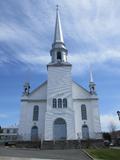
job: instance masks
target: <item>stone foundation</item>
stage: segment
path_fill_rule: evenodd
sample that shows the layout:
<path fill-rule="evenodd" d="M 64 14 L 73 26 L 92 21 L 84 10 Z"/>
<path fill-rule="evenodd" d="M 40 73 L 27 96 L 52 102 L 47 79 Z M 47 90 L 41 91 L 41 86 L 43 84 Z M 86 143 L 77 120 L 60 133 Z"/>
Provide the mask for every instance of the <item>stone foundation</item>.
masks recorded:
<path fill-rule="evenodd" d="M 44 142 L 38 141 L 18 141 L 14 142 L 14 146 L 16 146 L 18 148 L 38 148 L 42 150 L 46 150 L 50 149 L 48 150 L 67 149 L 78 149 L 83 148 L 81 149 L 86 148 L 100 148 L 104 147 L 104 145 L 103 140 L 80 140 L 82 141 L 74 140 L 63 140 L 59 141 L 42 141 Z M 12 144 L 11 142 L 10 142 L 6 143 L 8 144 L 9 147 L 11 143 Z"/>

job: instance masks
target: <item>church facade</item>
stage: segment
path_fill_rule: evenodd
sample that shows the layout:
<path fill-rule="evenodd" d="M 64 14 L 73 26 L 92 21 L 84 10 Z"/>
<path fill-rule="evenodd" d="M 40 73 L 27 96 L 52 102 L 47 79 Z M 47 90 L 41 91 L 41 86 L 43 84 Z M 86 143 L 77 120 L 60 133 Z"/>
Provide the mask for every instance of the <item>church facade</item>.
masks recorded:
<path fill-rule="evenodd" d="M 71 72 L 72 68 L 72 64 L 69 63 L 67 59 L 68 51 L 66 47 L 64 42 L 61 24 L 59 12 L 57 8 L 56 15 L 56 19 L 54 39 L 50 53 L 51 58 L 51 62 L 47 66 L 48 75 L 48 79 L 34 90 L 30 93 L 30 85 L 26 82 L 24 86 L 24 93 L 21 99 L 21 113 L 19 127 L 19 135 L 22 139 L 27 141 L 30 140 L 62 140 L 89 139 L 87 138 L 94 139 L 101 139 L 101 131 L 99 110 L 98 99 L 95 88 L 95 84 L 93 80 L 92 72 L 90 72 L 89 90 L 87 90 L 72 80 L 72 76 Z"/>

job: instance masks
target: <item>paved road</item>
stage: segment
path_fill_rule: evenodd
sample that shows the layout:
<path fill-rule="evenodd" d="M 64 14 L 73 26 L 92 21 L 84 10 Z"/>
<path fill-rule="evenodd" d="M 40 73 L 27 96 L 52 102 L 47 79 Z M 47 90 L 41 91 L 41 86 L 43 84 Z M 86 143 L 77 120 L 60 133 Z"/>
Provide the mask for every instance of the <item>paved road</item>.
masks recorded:
<path fill-rule="evenodd" d="M 65 160 L 91 160 L 85 153 L 78 149 L 77 150 L 71 149 L 73 150 L 46 150 L 30 149 L 24 149 L 8 148 L 0 148 L 0 156 L 3 157 L 4 157 L 4 159 L 5 160 L 7 160 L 4 156 L 13 158 L 11 159 L 13 160 L 18 160 L 11 157 L 21 157 L 21 159 L 19 160 L 23 160 L 25 158 L 32 158 L 31 160 L 36 160 L 34 159 L 33 158 L 45 159 L 43 160 L 48 159 Z M 0 157 L 0 160 L 3 160 L 3 159 L 1 159 Z M 8 159 L 10 160 L 10 158 Z M 27 160 L 29 159 L 25 159 Z"/>

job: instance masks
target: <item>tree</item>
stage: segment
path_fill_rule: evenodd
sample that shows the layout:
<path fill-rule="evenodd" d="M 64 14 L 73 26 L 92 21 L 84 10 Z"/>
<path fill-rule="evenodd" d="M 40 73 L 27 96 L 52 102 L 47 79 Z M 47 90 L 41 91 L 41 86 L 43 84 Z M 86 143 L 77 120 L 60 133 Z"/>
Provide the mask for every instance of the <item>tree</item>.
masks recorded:
<path fill-rule="evenodd" d="M 117 137 L 116 128 L 117 128 L 114 122 L 112 121 L 111 120 L 109 127 L 110 132 L 112 141 L 114 143 L 116 143 L 117 139 Z"/>
<path fill-rule="evenodd" d="M 109 129 L 111 133 L 116 131 L 116 126 L 114 122 L 112 121 L 111 120 L 109 127 Z"/>
<path fill-rule="evenodd" d="M 106 132 L 104 132 L 103 135 L 103 139 L 106 140 L 107 140 L 111 141 L 111 137 L 110 133 Z"/>

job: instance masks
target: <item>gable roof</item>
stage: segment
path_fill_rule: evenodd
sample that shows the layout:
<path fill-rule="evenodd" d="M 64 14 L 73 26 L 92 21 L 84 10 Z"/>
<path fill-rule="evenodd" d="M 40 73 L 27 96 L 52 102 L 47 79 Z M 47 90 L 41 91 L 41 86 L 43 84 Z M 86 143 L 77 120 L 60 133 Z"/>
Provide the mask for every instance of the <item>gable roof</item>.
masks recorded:
<path fill-rule="evenodd" d="M 47 99 L 47 81 L 45 81 L 36 88 L 27 96 L 23 96 L 21 99 L 21 101 L 32 101 L 30 100 L 35 101 L 41 101 L 42 100 L 43 101 Z"/>
<path fill-rule="evenodd" d="M 90 92 L 79 84 L 74 81 L 71 82 L 73 82 L 72 85 L 72 91 L 73 99 L 87 99 L 85 100 L 90 99 L 98 99 L 97 95 L 91 95 Z"/>
<path fill-rule="evenodd" d="M 32 91 L 29 95 L 30 96 L 35 92 L 41 88 L 42 86 L 46 84 L 47 86 L 47 80 L 45 81 Z"/>
<path fill-rule="evenodd" d="M 74 83 L 79 87 L 81 88 L 86 92 L 90 94 L 90 92 L 85 88 L 73 80 L 73 84 Z"/>

